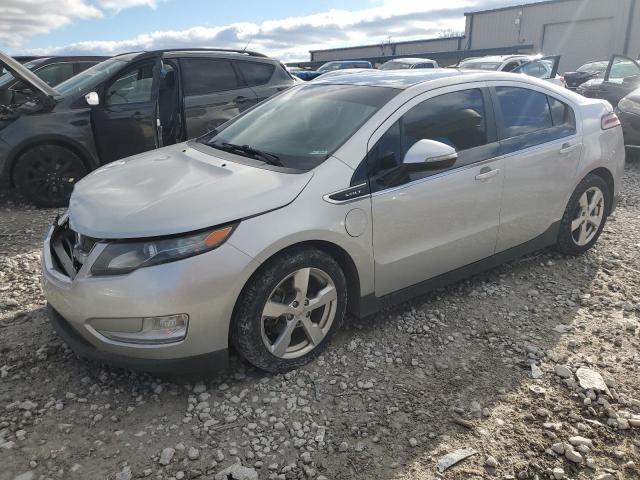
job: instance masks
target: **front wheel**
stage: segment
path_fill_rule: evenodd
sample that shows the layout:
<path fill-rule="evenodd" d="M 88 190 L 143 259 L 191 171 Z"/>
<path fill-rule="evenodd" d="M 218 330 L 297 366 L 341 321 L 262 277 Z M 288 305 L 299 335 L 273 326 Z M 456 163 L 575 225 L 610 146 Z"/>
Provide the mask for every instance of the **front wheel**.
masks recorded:
<path fill-rule="evenodd" d="M 330 256 L 319 250 L 311 248 L 285 251 L 272 259 L 252 277 L 238 299 L 230 331 L 231 340 L 241 355 L 258 368 L 271 372 L 287 371 L 306 364 L 322 352 L 342 322 L 346 312 L 347 296 L 346 279 L 338 263 Z"/>
<path fill-rule="evenodd" d="M 577 255 L 585 252 L 593 246 L 599 237 L 604 227 L 607 217 L 609 207 L 608 203 L 610 197 L 608 185 L 602 178 L 596 175 L 588 174 L 576 188 L 569 201 L 562 219 L 558 238 L 557 249 L 562 253 L 570 255 Z"/>
<path fill-rule="evenodd" d="M 24 196 L 35 205 L 41 207 L 61 207 L 67 205 L 75 183 L 89 172 L 80 157 L 70 149 L 60 145 L 39 145 L 24 152 L 18 159 L 14 169 L 14 182 Z"/>

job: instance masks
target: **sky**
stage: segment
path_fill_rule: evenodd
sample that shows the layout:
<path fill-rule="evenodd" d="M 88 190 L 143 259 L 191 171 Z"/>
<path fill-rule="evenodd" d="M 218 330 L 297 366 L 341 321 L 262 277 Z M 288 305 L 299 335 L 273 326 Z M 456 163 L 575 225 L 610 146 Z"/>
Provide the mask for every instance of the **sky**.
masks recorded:
<path fill-rule="evenodd" d="M 109 55 L 130 51 L 169 48 L 197 47 L 246 48 L 264 53 L 284 61 L 303 61 L 309 59 L 309 50 L 386 42 L 438 37 L 444 32 L 464 32 L 464 12 L 522 3 L 516 0 L 212 0 L 0 0 L 0 50 L 13 54 L 102 54 Z"/>

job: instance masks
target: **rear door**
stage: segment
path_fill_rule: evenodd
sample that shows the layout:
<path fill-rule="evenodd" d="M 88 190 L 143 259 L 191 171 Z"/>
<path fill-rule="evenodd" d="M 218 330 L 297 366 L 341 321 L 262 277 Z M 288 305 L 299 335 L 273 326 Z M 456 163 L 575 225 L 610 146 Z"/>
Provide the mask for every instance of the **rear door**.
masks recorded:
<path fill-rule="evenodd" d="M 565 101 L 542 89 L 516 82 L 491 82 L 500 139 L 500 152 L 504 159 L 505 180 L 496 253 L 527 242 L 545 233 L 562 214 L 568 194 L 567 187 L 573 184 L 580 158 L 582 146 L 574 109 Z"/>
<path fill-rule="evenodd" d="M 242 82 L 232 60 L 202 57 L 180 58 L 180 62 L 184 92 L 184 107 L 186 122 L 187 138 L 193 138 L 204 134 L 216 128 L 257 103 L 257 97 L 253 90 Z"/>
<path fill-rule="evenodd" d="M 91 115 L 94 135 L 101 160 L 105 163 L 153 149 L 158 147 L 157 130 L 157 99 L 161 61 L 160 55 L 150 55 L 143 59 L 133 62 L 115 75 L 103 86 L 100 98 L 100 104 L 92 108 Z"/>
<path fill-rule="evenodd" d="M 607 100 L 615 107 L 621 99 L 629 93 L 637 88 L 640 83 L 640 65 L 634 60 L 630 58 L 618 55 L 613 55 L 610 59 L 603 81 L 600 86 L 597 97 Z"/>
<path fill-rule="evenodd" d="M 256 96 L 256 101 L 260 102 L 279 92 L 292 86 L 294 82 L 281 65 L 276 65 L 272 63 L 251 61 L 238 60 L 234 62 L 245 84 L 251 87 Z"/>

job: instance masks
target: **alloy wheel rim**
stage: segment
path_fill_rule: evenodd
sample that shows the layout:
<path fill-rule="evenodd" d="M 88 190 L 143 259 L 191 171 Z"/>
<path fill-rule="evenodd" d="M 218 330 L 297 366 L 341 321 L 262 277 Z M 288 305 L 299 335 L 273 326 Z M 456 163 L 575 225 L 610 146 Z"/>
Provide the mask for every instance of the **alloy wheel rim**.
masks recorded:
<path fill-rule="evenodd" d="M 65 200 L 70 196 L 74 185 L 81 176 L 77 170 L 76 166 L 72 160 L 59 155 L 42 152 L 43 154 L 29 164 L 26 170 L 26 179 L 31 191 L 41 197 L 56 200 Z"/>
<path fill-rule="evenodd" d="M 587 245 L 596 235 L 602 223 L 604 216 L 604 196 L 598 187 L 591 187 L 582 194 L 576 207 L 571 225 L 571 232 L 573 240 L 577 246 L 582 246 Z"/>
<path fill-rule="evenodd" d="M 298 358 L 312 351 L 321 343 L 328 333 L 334 321 L 337 308 L 337 292 L 334 282 L 326 272 L 316 268 L 302 268 L 282 279 L 271 293 L 263 308 L 261 319 L 261 333 L 264 344 L 272 355 L 284 359 Z"/>

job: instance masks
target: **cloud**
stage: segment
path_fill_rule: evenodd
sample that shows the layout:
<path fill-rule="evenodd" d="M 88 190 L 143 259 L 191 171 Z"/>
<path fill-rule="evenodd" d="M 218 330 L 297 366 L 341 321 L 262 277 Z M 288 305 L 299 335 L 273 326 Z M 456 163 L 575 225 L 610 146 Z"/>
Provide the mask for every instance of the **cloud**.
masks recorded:
<path fill-rule="evenodd" d="M 110 55 L 130 51 L 170 48 L 204 47 L 237 48 L 245 47 L 271 55 L 284 61 L 305 60 L 309 58 L 308 50 L 385 42 L 390 36 L 393 41 L 435 37 L 441 31 L 453 29 L 457 31 L 464 30 L 464 12 L 481 8 L 489 8 L 510 3 L 505 0 L 436 0 L 427 2 L 423 0 L 381 0 L 372 8 L 353 11 L 342 9 L 335 9 L 312 15 L 285 18 L 257 23 L 240 22 L 219 26 L 196 26 L 182 30 L 155 31 L 141 34 L 128 39 L 100 41 L 87 41 L 54 47 L 29 50 L 30 54 L 103 54 Z M 102 6 L 119 4 L 123 7 L 138 4 L 154 5 L 154 0 L 100 0 Z"/>
<path fill-rule="evenodd" d="M 46 33 L 56 28 L 64 27 L 74 20 L 83 19 L 99 18 L 103 15 L 100 10 L 85 0 L 0 0 L 0 42 L 15 47 L 19 46 L 25 38 L 33 35 Z"/>
<path fill-rule="evenodd" d="M 155 0 L 98 0 L 98 5 L 103 8 L 111 10 L 119 11 L 128 8 L 140 6 L 147 6 L 152 8 L 156 8 L 158 2 Z"/>

